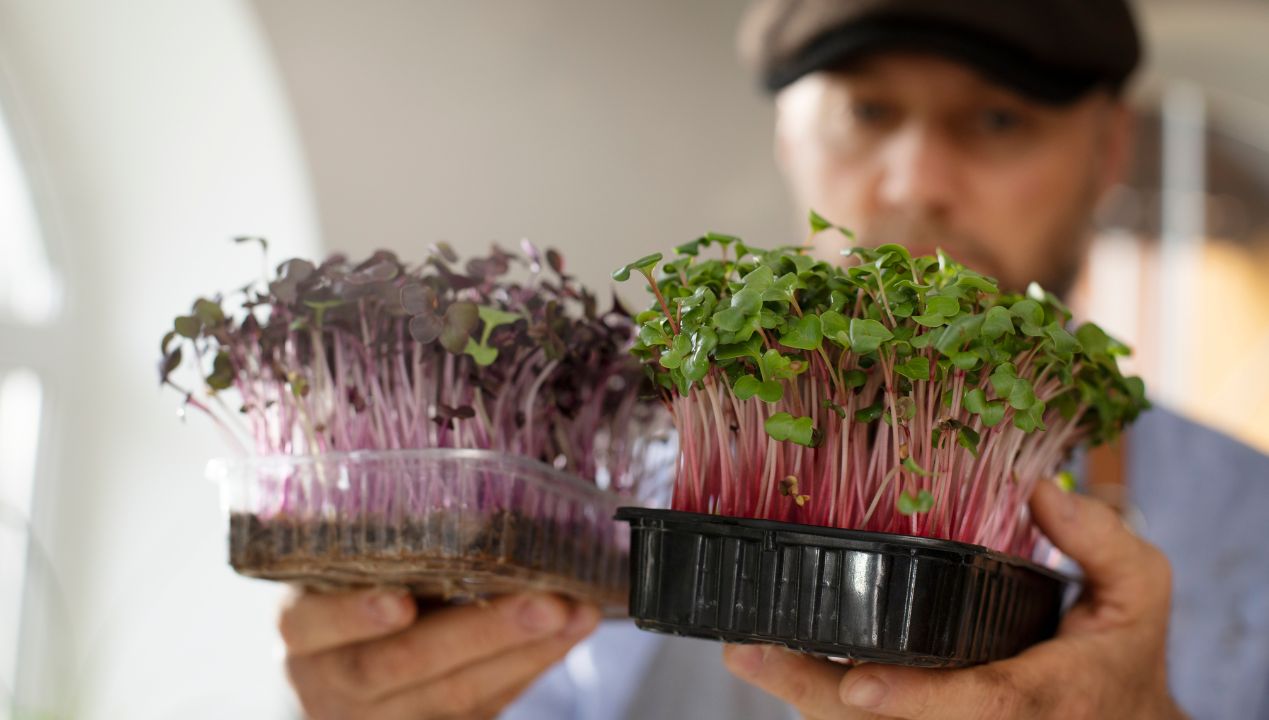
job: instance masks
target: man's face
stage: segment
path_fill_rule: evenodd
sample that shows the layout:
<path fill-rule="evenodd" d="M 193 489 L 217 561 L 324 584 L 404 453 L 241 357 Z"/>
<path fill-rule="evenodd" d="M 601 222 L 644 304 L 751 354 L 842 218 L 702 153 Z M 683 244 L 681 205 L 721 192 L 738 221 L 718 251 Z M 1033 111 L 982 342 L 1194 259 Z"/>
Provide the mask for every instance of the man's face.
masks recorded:
<path fill-rule="evenodd" d="M 1105 93 L 1095 93 L 1072 105 L 1058 108 L 1037 104 L 992 84 L 955 62 L 922 55 L 886 54 L 868 59 L 849 70 L 811 74 L 783 91 L 778 98 L 778 151 L 797 203 L 855 231 L 863 245 L 897 242 L 925 255 L 941 247 L 954 258 L 998 279 L 1007 287 L 1020 289 L 1033 279 L 1058 293 L 1067 291 L 1089 244 L 1088 227 L 1096 201 L 1121 171 L 1128 141 L 1126 111 Z M 824 233 L 818 251 L 832 257 L 849 243 Z"/>

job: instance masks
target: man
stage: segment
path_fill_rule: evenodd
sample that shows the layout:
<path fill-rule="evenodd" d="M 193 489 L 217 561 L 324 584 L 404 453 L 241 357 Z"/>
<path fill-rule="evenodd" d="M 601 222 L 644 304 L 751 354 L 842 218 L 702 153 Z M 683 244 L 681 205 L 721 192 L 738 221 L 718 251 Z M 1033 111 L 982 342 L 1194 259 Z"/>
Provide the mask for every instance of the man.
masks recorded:
<path fill-rule="evenodd" d="M 1128 467 L 1131 498 L 1146 520 L 1139 540 L 1106 505 L 1041 485 L 1032 504 L 1038 524 L 1086 571 L 1086 592 L 1053 639 L 1007 661 L 962 670 L 938 671 L 867 665 L 854 669 L 774 648 L 729 646 L 719 664 L 717 645 L 638 633 L 628 625 L 610 624 L 578 646 L 599 622 L 595 609 L 546 596 L 499 597 L 485 607 L 455 607 L 419 613 L 409 597 L 369 593 L 295 599 L 280 616 L 292 681 L 307 712 L 314 718 L 453 718 L 506 716 L 529 718 L 772 718 L 797 714 L 818 720 L 872 718 L 1175 718 L 1184 710 L 1200 718 L 1269 717 L 1269 555 L 1260 550 L 1269 500 L 1269 460 L 1160 410 L 1144 417 L 1129 439 Z M 1136 28 L 1123 0 L 770 0 L 756 4 L 743 33 L 748 55 L 777 99 L 777 153 L 799 207 L 814 207 L 832 221 L 858 230 L 864 243 L 905 242 L 921 253 L 939 247 L 1016 289 L 1033 280 L 1065 292 L 1087 249 L 1092 208 L 1125 169 L 1130 119 L 1119 93 L 1140 56 Z M 1117 487 L 1113 471 L 1102 485 Z"/>

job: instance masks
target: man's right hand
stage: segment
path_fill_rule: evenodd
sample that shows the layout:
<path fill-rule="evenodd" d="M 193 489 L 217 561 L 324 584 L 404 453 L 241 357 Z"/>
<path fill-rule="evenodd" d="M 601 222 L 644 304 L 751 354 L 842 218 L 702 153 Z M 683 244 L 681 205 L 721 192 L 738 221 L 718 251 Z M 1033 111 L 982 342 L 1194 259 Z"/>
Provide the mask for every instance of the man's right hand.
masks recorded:
<path fill-rule="evenodd" d="M 540 675 L 595 629 L 601 614 L 594 606 L 576 604 L 552 595 L 538 594 L 499 597 L 482 606 L 448 607 L 419 615 L 412 597 L 404 593 L 367 591 L 343 594 L 297 593 L 284 605 L 278 625 L 287 649 L 287 672 L 307 716 L 313 720 L 425 720 L 435 718 L 493 718 Z"/>

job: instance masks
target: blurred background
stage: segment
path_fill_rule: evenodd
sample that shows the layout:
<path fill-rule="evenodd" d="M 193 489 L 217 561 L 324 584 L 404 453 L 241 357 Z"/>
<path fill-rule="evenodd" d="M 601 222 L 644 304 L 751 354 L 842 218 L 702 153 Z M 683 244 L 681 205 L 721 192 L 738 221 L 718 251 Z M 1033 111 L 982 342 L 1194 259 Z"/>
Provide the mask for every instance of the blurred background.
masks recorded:
<path fill-rule="evenodd" d="M 438 0 L 114 0 L 0 0 L 0 718 L 279 718 L 291 712 L 273 623 L 279 587 L 236 577 L 227 566 L 216 488 L 201 479 L 206 459 L 226 451 L 206 421 L 177 419 L 178 397 L 157 387 L 158 342 L 169 323 L 199 294 L 241 286 L 259 275 L 257 251 L 228 241 L 241 233 L 270 237 L 272 258 L 391 248 L 411 260 L 437 240 L 471 252 L 525 238 L 560 249 L 581 279 L 603 288 L 614 265 L 710 229 L 770 244 L 801 238 L 800 210 L 790 206 L 772 160 L 772 107 L 734 60 L 733 35 L 742 5 L 732 0 L 449 2 Z M 1135 365 L 1159 400 L 1269 452 L 1269 84 L 1269 3 L 1255 1 L 1155 2 L 1138 4 L 1151 46 L 1149 65 L 1134 91 L 1141 113 L 1140 145 L 1132 178 L 1102 209 L 1097 249 L 1080 285 L 1077 307 L 1139 348 Z"/>

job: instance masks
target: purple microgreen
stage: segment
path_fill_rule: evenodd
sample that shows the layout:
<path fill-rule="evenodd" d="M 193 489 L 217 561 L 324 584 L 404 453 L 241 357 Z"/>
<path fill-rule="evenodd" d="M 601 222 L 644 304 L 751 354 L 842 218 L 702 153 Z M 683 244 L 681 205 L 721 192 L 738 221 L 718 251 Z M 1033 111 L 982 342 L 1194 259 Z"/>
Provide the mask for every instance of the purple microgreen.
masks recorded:
<path fill-rule="evenodd" d="M 611 490 L 631 495 L 651 465 L 642 455 L 660 415 L 657 402 L 647 396 L 639 360 L 630 353 L 637 326 L 621 307 L 601 312 L 593 295 L 564 273 L 563 259 L 552 250 L 543 257 L 528 243 L 525 258 L 495 247 L 488 255 L 461 260 L 452 247 L 441 242 L 419 266 L 406 266 L 392 252 L 380 251 L 357 262 L 334 254 L 319 264 L 296 258 L 277 265 L 274 275 L 246 287 L 226 306 L 243 308 L 231 317 L 223 310 L 220 296 L 200 298 L 167 328 L 160 343 L 159 380 L 181 392 L 184 405 L 207 412 L 231 437 L 247 439 L 258 454 L 317 455 L 325 452 L 440 447 L 488 449 L 524 455 L 603 483 Z M 176 384 L 181 371 L 197 375 L 196 393 Z M 240 396 L 230 403 L 219 397 L 227 392 Z"/>

